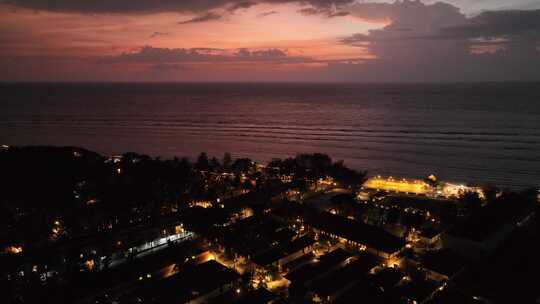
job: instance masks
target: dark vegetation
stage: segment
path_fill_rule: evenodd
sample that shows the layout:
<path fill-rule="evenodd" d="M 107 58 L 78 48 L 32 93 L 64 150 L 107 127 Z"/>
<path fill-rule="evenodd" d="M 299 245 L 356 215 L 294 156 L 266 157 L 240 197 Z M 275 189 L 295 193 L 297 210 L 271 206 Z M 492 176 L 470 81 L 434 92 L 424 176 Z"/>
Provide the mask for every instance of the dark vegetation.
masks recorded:
<path fill-rule="evenodd" d="M 269 201 L 272 196 L 290 186 L 301 185 L 306 190 L 315 179 L 331 176 L 345 186 L 358 186 L 365 178 L 365 172 L 358 172 L 348 168 L 341 162 L 333 162 L 329 156 L 322 154 L 304 154 L 282 160 L 274 159 L 265 168 L 246 158 L 234 159 L 226 152 L 221 161 L 202 152 L 194 162 L 186 158 L 161 159 L 129 152 L 119 157 L 109 158 L 87 150 L 71 147 L 14 147 L 0 151 L 0 164 L 2 179 L 0 193 L 0 218 L 2 244 L 19 244 L 29 246 L 39 246 L 51 241 L 51 224 L 58 220 L 61 225 L 54 241 L 140 225 L 153 225 L 164 217 L 177 215 L 187 208 L 190 201 L 205 200 L 216 203 L 218 197 L 227 198 L 228 206 L 238 206 L 247 201 L 261 204 Z M 279 179 L 283 175 L 292 175 L 292 183 L 286 187 Z M 204 214 L 213 218 L 219 217 L 220 213 L 207 210 Z M 245 195 L 237 196 L 241 191 L 250 192 Z"/>

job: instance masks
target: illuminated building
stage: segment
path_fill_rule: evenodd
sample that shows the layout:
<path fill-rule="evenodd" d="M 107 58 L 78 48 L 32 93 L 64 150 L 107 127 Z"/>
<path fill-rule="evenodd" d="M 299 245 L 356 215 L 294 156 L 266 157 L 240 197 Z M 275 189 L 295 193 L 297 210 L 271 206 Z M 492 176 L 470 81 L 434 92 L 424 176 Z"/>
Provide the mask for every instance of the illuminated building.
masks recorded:
<path fill-rule="evenodd" d="M 191 201 L 189 204 L 190 207 L 194 207 L 196 206 L 204 208 L 210 208 L 212 207 L 212 203 L 209 201 Z"/>
<path fill-rule="evenodd" d="M 459 197 L 466 192 L 474 192 L 478 193 L 479 197 L 483 199 L 484 197 L 484 193 L 480 187 L 467 186 L 463 184 L 457 184 L 437 181 L 437 179 L 432 175 L 426 179 L 438 183 L 435 185 L 431 185 L 422 180 L 411 180 L 400 178 L 389 177 L 387 178 L 379 176 L 369 178 L 363 185 L 366 189 L 381 191 L 401 193 L 407 194 L 440 196 L 448 198 L 453 197 Z"/>
<path fill-rule="evenodd" d="M 9 246 L 5 248 L 5 252 L 11 254 L 19 254 L 23 252 L 23 248 L 20 246 Z"/>
<path fill-rule="evenodd" d="M 295 285 L 306 286 L 310 285 L 313 281 L 322 278 L 331 272 L 345 266 L 353 257 L 353 255 L 341 248 L 336 249 L 323 255 L 316 259 L 314 259 L 312 263 L 308 263 L 298 268 L 297 268 L 285 275 L 285 278 L 290 281 Z"/>
<path fill-rule="evenodd" d="M 280 267 L 289 262 L 311 252 L 312 247 L 315 242 L 314 240 L 307 236 L 302 236 L 286 244 L 279 246 L 273 247 L 273 248 L 253 257 L 253 262 L 259 266 L 266 267 L 270 265 Z"/>
<path fill-rule="evenodd" d="M 236 272 L 213 260 L 208 261 L 192 267 L 188 267 L 182 270 L 178 273 L 166 279 L 160 286 L 159 290 L 152 289 L 151 292 L 156 295 L 159 303 L 188 303 L 192 304 L 207 303 L 211 299 L 217 297 L 230 291 L 237 293 L 241 293 L 240 284 L 240 276 Z"/>
<path fill-rule="evenodd" d="M 322 234 L 341 241 L 348 246 L 360 250 L 365 250 L 373 254 L 381 257 L 387 259 L 397 255 L 405 246 L 405 242 L 380 228 L 373 226 L 354 220 L 326 212 L 322 213 L 308 218 L 306 224 L 313 229 L 317 233 Z"/>
<path fill-rule="evenodd" d="M 430 192 L 430 187 L 424 182 L 420 180 L 416 180 L 396 179 L 392 177 L 384 178 L 378 176 L 370 178 L 364 183 L 364 187 L 370 189 L 391 192 L 395 192 L 408 193 L 420 195 L 425 195 Z"/>

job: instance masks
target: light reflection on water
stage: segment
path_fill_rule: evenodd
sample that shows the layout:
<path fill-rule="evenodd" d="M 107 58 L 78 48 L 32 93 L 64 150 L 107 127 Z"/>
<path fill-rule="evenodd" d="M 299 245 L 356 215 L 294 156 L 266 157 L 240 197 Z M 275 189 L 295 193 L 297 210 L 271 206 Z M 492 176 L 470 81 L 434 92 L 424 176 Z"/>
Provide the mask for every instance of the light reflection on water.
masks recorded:
<path fill-rule="evenodd" d="M 219 156 L 228 150 L 235 156 L 250 157 L 260 161 L 307 152 L 329 153 L 334 159 L 343 159 L 351 166 L 378 174 L 411 177 L 421 177 L 433 173 L 450 180 L 488 182 L 505 186 L 540 185 L 540 84 L 418 85 L 225 84 L 140 84 L 28 85 L 0 85 L 3 93 L 0 98 L 0 143 L 14 145 L 75 145 L 109 154 L 131 151 L 164 156 L 193 156 L 202 151 Z"/>

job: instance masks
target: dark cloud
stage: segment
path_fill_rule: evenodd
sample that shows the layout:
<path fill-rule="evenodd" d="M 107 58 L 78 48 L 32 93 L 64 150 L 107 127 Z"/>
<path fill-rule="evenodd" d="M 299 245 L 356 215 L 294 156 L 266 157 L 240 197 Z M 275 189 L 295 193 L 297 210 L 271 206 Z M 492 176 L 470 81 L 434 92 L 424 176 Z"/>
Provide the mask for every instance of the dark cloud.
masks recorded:
<path fill-rule="evenodd" d="M 533 10 L 529 11 L 519 10 L 511 10 L 509 11 L 496 11 L 484 12 L 477 16 L 471 19 L 465 24 L 441 29 L 442 33 L 450 36 L 454 36 L 466 38 L 489 37 L 531 35 L 536 35 L 540 34 L 540 10 Z"/>
<path fill-rule="evenodd" d="M 118 64 L 140 64 L 145 68 L 166 71 L 180 70 L 184 67 L 204 66 L 208 69 L 228 63 L 309 64 L 318 68 L 317 72 L 327 71 L 323 74 L 309 75 L 316 80 L 347 81 L 471 81 L 540 80 L 540 10 L 505 10 L 484 12 L 474 16 L 466 16 L 455 6 L 444 3 L 425 4 L 419 1 L 397 1 L 393 3 L 371 3 L 348 0 L 242 0 L 188 0 L 134 1 L 116 0 L 106 1 L 90 0 L 84 1 L 68 0 L 7 0 L 11 3 L 33 8 L 84 13 L 140 13 L 162 11 L 178 11 L 192 13 L 195 17 L 183 22 L 188 23 L 215 20 L 260 3 L 297 3 L 302 6 L 300 13 L 325 15 L 331 17 L 347 14 L 365 20 L 388 21 L 387 26 L 343 38 L 338 42 L 359 48 L 358 58 L 328 61 L 301 56 L 293 56 L 285 49 L 238 49 L 230 50 L 207 48 L 158 48 L 147 46 L 135 51 L 100 59 L 101 63 Z M 0 29 L 0 41 L 15 41 L 19 35 L 12 29 Z M 257 65 L 241 64 L 246 70 Z M 275 11 L 269 11 L 258 16 L 272 15 Z M 98 67 L 105 70 L 107 65 L 103 64 Z M 6 52 L 0 48 L 0 55 Z M 0 56 L 5 61 L 8 56 Z"/>
<path fill-rule="evenodd" d="M 380 30 L 371 30 L 366 34 L 360 33 L 344 38 L 342 42 L 349 44 L 380 41 L 397 40 L 426 40 L 449 39 L 502 38 L 512 37 L 517 38 L 521 36 L 532 38 L 537 37 L 540 33 L 540 10 L 526 11 L 517 10 L 484 12 L 474 17 L 468 18 L 451 5 L 439 3 L 432 5 L 425 5 L 420 2 L 406 1 L 392 4 L 358 4 L 354 6 L 352 14 L 359 17 L 365 17 L 366 12 L 371 12 L 379 18 L 387 18 L 392 23 Z M 364 5 L 368 9 L 363 9 Z"/>
<path fill-rule="evenodd" d="M 426 5 L 418 1 L 410 1 L 406 0 L 402 2 L 397 1 L 391 4 L 387 3 L 357 3 L 350 6 L 350 11 L 351 15 L 362 19 L 373 20 L 386 20 L 390 24 L 381 29 L 371 30 L 367 33 L 358 33 L 345 38 L 340 41 L 345 44 L 365 46 L 367 42 L 374 48 L 384 42 L 389 43 L 395 43 L 396 41 L 415 40 L 434 40 L 448 35 L 441 32 L 442 28 L 451 28 L 462 25 L 467 23 L 467 17 L 463 14 L 455 7 L 449 4 L 441 3 L 436 3 L 432 5 Z"/>
<path fill-rule="evenodd" d="M 195 51 L 198 52 L 210 53 L 215 52 L 213 53 L 222 52 L 228 51 L 226 49 L 218 48 L 206 48 L 201 47 L 197 48 L 190 48 L 189 50 Z"/>
<path fill-rule="evenodd" d="M 208 12 L 203 14 L 202 14 L 190 19 L 183 21 L 179 22 L 179 24 L 202 23 L 203 22 L 214 21 L 219 20 L 223 18 L 223 16 L 217 13 L 213 12 Z"/>
<path fill-rule="evenodd" d="M 339 42 L 362 48 L 375 58 L 358 64 L 335 63 L 328 67 L 334 77 L 352 77 L 359 81 L 461 81 L 504 80 L 540 80 L 540 11 L 503 11 L 485 12 L 473 17 L 467 17 L 452 5 L 440 3 L 429 5 L 416 1 L 406 1 L 391 3 L 356 3 L 351 6 L 351 15 L 363 18 L 376 16 L 380 21 L 386 19 L 391 23 L 381 29 L 360 33 L 344 38 Z"/>
<path fill-rule="evenodd" d="M 288 57 L 288 54 L 283 50 L 275 48 L 270 49 L 258 50 L 252 50 L 245 48 L 240 48 L 235 54 L 234 52 L 235 57 L 245 59 L 260 59 L 258 58 L 267 59 L 280 59 Z"/>
<path fill-rule="evenodd" d="M 285 63 L 302 62 L 312 60 L 308 58 L 297 56 L 290 56 L 287 51 L 275 48 L 265 49 L 251 49 L 243 48 L 235 50 L 228 50 L 208 48 L 157 48 L 150 46 L 146 46 L 134 52 L 126 53 L 116 56 L 111 56 L 101 59 L 101 63 L 145 63 L 162 64 L 185 63 L 218 63 L 241 62 L 262 62 Z"/>
<path fill-rule="evenodd" d="M 198 49 L 176 48 L 157 48 L 150 46 L 145 46 L 135 52 L 123 53 L 117 56 L 111 56 L 103 58 L 101 62 L 112 63 L 158 63 L 162 64 L 180 62 L 192 62 L 215 61 L 223 57 L 222 52 L 211 49 Z"/>
<path fill-rule="evenodd" d="M 252 7 L 253 6 L 257 5 L 257 3 L 252 1 L 242 1 L 244 2 L 239 2 L 231 4 L 227 9 L 228 11 L 232 11 L 233 12 L 242 9 L 247 9 Z"/>
<path fill-rule="evenodd" d="M 265 17 L 279 13 L 276 11 L 267 11 L 269 12 L 264 12 L 257 15 L 259 17 Z"/>
<path fill-rule="evenodd" d="M 460 12 L 459 8 L 446 3 L 439 2 L 429 5 L 424 4 L 419 1 L 413 1 L 405 0 L 403 1 L 397 1 L 393 3 L 356 3 L 348 6 L 348 10 L 352 16 L 368 20 L 386 20 L 392 23 L 387 27 L 393 30 L 400 29 L 414 29 L 417 31 L 427 31 L 436 28 L 448 27 L 463 24 L 467 19 L 465 15 Z"/>
<path fill-rule="evenodd" d="M 150 38 L 155 38 L 161 36 L 165 36 L 169 35 L 169 33 L 163 32 L 156 32 L 158 31 L 154 32 L 150 35 Z"/>
<path fill-rule="evenodd" d="M 298 12 L 304 15 L 310 16 L 311 15 L 322 15 L 330 18 L 334 17 L 338 17 L 347 16 L 349 13 L 346 11 L 342 11 L 338 9 L 335 7 L 309 7 L 298 10 Z"/>
<path fill-rule="evenodd" d="M 250 1 L 242 0 L 162 0 L 158 1 L 154 0 L 111 0 L 107 1 L 101 0 L 0 0 L 0 3 L 3 3 L 15 6 L 33 9 L 82 13 L 141 13 L 164 12 L 203 12 L 215 9 L 244 9 L 260 3 L 280 4 L 281 3 L 297 3 L 322 8 L 327 8 L 351 3 L 355 0 L 254 0 Z"/>

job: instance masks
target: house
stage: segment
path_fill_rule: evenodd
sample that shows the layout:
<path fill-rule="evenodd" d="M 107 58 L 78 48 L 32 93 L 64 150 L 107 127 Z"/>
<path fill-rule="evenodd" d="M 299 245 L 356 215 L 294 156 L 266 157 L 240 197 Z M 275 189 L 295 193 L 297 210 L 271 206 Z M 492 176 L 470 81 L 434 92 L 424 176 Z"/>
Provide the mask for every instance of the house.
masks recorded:
<path fill-rule="evenodd" d="M 142 289 L 137 291 L 135 295 L 144 301 L 156 301 L 160 303 L 186 303 L 193 304 L 206 303 L 208 300 L 226 293 L 231 290 L 240 287 L 240 275 L 234 271 L 219 263 L 214 260 L 209 260 L 207 262 L 181 269 L 179 273 L 172 276 L 164 280 L 157 280 L 146 285 Z"/>
<path fill-rule="evenodd" d="M 401 303 L 392 300 L 388 295 L 388 293 L 385 293 L 381 290 L 376 285 L 372 284 L 368 281 L 363 280 L 359 282 L 351 288 L 341 294 L 334 302 L 335 303 L 343 304 L 358 303 Z"/>
<path fill-rule="evenodd" d="M 306 235 L 297 238 L 285 244 L 274 247 L 267 251 L 253 257 L 252 261 L 259 266 L 266 267 L 271 265 L 279 268 L 283 266 L 283 265 L 311 252 L 312 247 L 315 242 L 311 237 Z"/>
<path fill-rule="evenodd" d="M 347 264 L 347 261 L 354 257 L 350 253 L 340 248 L 338 248 L 326 254 L 321 256 L 317 259 L 313 259 L 312 263 L 305 264 L 289 273 L 285 276 L 286 279 L 297 285 L 305 286 L 309 285 L 312 281 L 323 277 Z"/>
<path fill-rule="evenodd" d="M 462 271 L 466 263 L 466 261 L 458 255 L 447 249 L 441 250 L 428 252 L 421 257 L 420 267 L 419 268 L 425 273 L 427 278 L 434 281 L 446 281 L 448 280 L 461 271 Z"/>
<path fill-rule="evenodd" d="M 365 250 L 385 259 L 390 259 L 396 256 L 405 246 L 405 242 L 399 238 L 378 227 L 368 225 L 362 222 L 325 212 L 324 212 L 307 217 L 306 224 L 310 227 L 318 234 L 326 235 L 331 237 L 336 238 L 350 246 L 361 250 Z"/>
<path fill-rule="evenodd" d="M 425 246 L 435 246 L 438 242 L 440 240 L 441 232 L 438 230 L 434 228 L 424 228 L 419 230 L 418 236 L 419 242 Z"/>
<path fill-rule="evenodd" d="M 352 288 L 358 283 L 362 281 L 367 281 L 367 273 L 379 264 L 376 257 L 368 253 L 364 252 L 353 259 L 349 260 L 345 266 L 322 278 L 316 280 L 312 283 L 308 293 L 315 302 L 329 303 L 335 301 L 340 296 Z"/>
<path fill-rule="evenodd" d="M 275 301 L 278 297 L 274 294 L 264 288 L 258 288 L 260 289 L 253 290 L 249 292 L 238 301 L 234 303 L 237 304 L 270 304 L 275 302 Z"/>
<path fill-rule="evenodd" d="M 400 281 L 404 279 L 405 274 L 398 269 L 389 267 L 385 267 L 376 272 L 373 278 L 373 280 L 376 285 L 384 290 L 389 290 L 396 286 Z"/>

